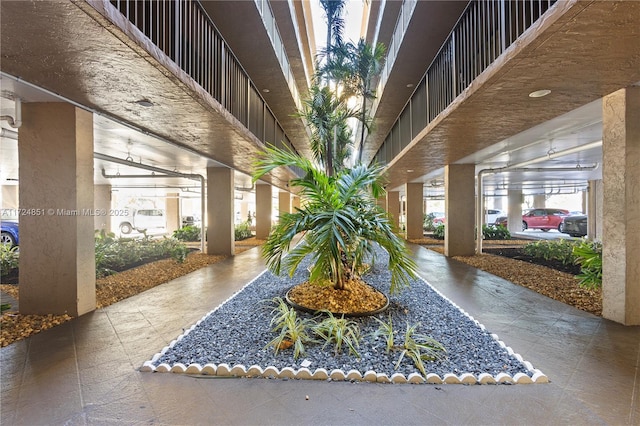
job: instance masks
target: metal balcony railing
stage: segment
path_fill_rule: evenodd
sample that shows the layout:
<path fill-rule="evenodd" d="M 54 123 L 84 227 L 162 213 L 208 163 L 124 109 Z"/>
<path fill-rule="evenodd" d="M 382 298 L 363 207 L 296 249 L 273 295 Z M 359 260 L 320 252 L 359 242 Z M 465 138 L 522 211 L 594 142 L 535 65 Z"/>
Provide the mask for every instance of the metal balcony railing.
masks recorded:
<path fill-rule="evenodd" d="M 265 143 L 270 143 L 281 148 L 286 147 L 296 151 L 283 129 L 251 80 L 199 2 L 194 0 L 112 0 L 109 2 L 184 71 L 236 118 L 260 140 Z"/>
<path fill-rule="evenodd" d="M 375 156 L 373 160 L 386 165 L 409 144 L 413 138 L 453 102 L 471 83 L 550 8 L 557 0 L 475 0 L 468 5 L 424 75 Z M 408 7 L 403 7 L 403 11 L 396 25 L 393 40 L 401 40 L 407 27 L 407 14 L 413 12 L 416 0 L 406 0 Z M 398 46 L 388 52 L 395 57 Z M 386 81 L 387 76 L 383 75 L 382 84 Z M 382 88 L 378 88 L 378 93 L 382 93 Z"/>

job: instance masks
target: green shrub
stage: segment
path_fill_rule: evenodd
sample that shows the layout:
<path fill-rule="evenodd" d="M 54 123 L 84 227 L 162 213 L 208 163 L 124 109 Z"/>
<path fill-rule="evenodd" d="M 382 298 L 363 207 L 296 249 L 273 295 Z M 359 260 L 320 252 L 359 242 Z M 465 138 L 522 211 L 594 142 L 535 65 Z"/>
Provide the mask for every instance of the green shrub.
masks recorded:
<path fill-rule="evenodd" d="M 576 263 L 581 265 L 581 273 L 575 277 L 579 280 L 579 285 L 584 288 L 593 289 L 600 288 L 602 284 L 602 243 L 585 240 L 582 240 L 579 244 L 573 246 L 573 254 Z"/>
<path fill-rule="evenodd" d="M 573 252 L 576 243 L 571 240 L 562 239 L 558 240 L 542 240 L 526 244 L 523 248 L 524 253 L 530 256 L 535 257 L 542 258 L 546 260 L 556 260 L 566 265 L 574 264 L 576 258 Z"/>
<path fill-rule="evenodd" d="M 483 240 L 506 240 L 511 239 L 511 235 L 509 231 L 505 226 L 499 225 L 491 225 L 483 224 L 482 230 L 483 232 Z"/>
<path fill-rule="evenodd" d="M 435 217 L 436 216 L 432 213 L 428 213 L 430 214 L 424 214 L 423 219 L 423 230 L 431 232 L 435 229 L 435 226 L 433 221 Z"/>
<path fill-rule="evenodd" d="M 436 226 L 433 232 L 433 236 L 436 240 L 437 239 L 443 240 L 445 237 L 445 225 L 443 224 L 439 224 L 441 225 Z"/>
<path fill-rule="evenodd" d="M 239 241 L 252 237 L 251 226 L 249 221 L 245 221 L 240 224 L 236 225 L 234 230 L 235 240 L 235 241 Z"/>
<path fill-rule="evenodd" d="M 180 262 L 184 261 L 188 252 L 188 248 L 181 242 L 173 238 L 153 239 L 147 237 L 140 239 L 121 238 L 117 239 L 111 234 L 106 234 L 102 232 L 96 236 L 96 277 L 101 277 L 112 274 L 117 271 L 123 270 L 133 265 L 148 261 L 165 257 L 170 257 Z"/>
<path fill-rule="evenodd" d="M 0 244 L 0 270 L 2 276 L 8 275 L 19 267 L 19 251 L 18 246 L 10 247 L 9 244 Z"/>
<path fill-rule="evenodd" d="M 200 227 L 192 225 L 188 225 L 174 231 L 172 236 L 176 239 L 181 241 L 190 242 L 200 241 L 201 231 Z"/>

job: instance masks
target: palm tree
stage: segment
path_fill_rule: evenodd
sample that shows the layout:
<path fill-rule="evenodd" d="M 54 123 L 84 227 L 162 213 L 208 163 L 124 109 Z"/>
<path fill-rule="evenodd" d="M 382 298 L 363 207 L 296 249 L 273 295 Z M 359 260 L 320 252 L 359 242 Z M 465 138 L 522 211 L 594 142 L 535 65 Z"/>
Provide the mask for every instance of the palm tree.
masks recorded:
<path fill-rule="evenodd" d="M 371 123 L 367 116 L 367 103 L 376 98 L 375 84 L 382 71 L 384 64 L 386 49 L 381 42 L 374 46 L 367 43 L 363 38 L 356 44 L 350 43 L 334 46 L 331 57 L 319 68 L 320 72 L 330 76 L 335 80 L 340 81 L 343 88 L 343 97 L 355 96 L 361 98 L 360 116 L 358 118 L 362 124 L 359 147 L 359 162 L 361 158 L 362 148 L 364 143 L 365 127 L 370 131 Z"/>
<path fill-rule="evenodd" d="M 308 98 L 303 101 L 303 108 L 297 113 L 309 126 L 311 130 L 311 147 L 315 160 L 320 164 L 324 165 L 326 173 L 330 175 L 342 168 L 350 154 L 351 136 L 351 130 L 347 124 L 348 118 L 358 118 L 360 114 L 357 109 L 348 108 L 344 102 L 336 96 L 334 92 L 327 86 L 321 87 L 314 83 L 310 89 Z"/>
<path fill-rule="evenodd" d="M 336 290 L 344 290 L 346 282 L 357 277 L 366 259 L 374 255 L 374 243 L 378 244 L 388 252 L 391 275 L 391 293 L 395 292 L 409 284 L 409 278 L 416 278 L 416 267 L 402 239 L 396 235 L 386 213 L 376 203 L 376 199 L 384 192 L 381 166 L 358 165 L 351 169 L 342 169 L 332 176 L 319 169 L 309 160 L 291 152 L 273 148 L 266 149 L 255 163 L 254 181 L 280 166 L 298 167 L 305 173 L 303 177 L 292 180 L 289 185 L 300 189 L 300 196 L 305 199 L 305 205 L 295 212 L 281 215 L 279 223 L 273 228 L 263 248 L 268 268 L 279 275 L 283 267 L 291 276 L 306 256 L 311 256 L 313 265 L 310 272 L 310 282 L 330 280 Z M 299 233 L 305 233 L 302 242 L 290 250 L 291 241 Z"/>

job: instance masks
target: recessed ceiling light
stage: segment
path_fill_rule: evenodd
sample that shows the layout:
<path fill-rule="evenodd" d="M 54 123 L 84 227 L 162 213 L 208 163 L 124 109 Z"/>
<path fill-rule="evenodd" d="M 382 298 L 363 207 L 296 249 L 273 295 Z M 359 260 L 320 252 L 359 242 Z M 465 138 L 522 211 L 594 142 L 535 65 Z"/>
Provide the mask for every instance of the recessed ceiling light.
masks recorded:
<path fill-rule="evenodd" d="M 529 96 L 529 97 L 534 98 L 538 98 L 546 96 L 551 93 L 551 90 L 545 89 L 541 89 L 543 90 L 538 90 L 530 93 Z"/>
<path fill-rule="evenodd" d="M 408 168 L 407 173 L 411 173 L 415 171 L 413 169 L 409 169 Z"/>
<path fill-rule="evenodd" d="M 262 90 L 264 93 L 269 93 L 270 91 L 270 90 L 266 88 Z"/>
<path fill-rule="evenodd" d="M 413 83 L 410 83 L 406 85 L 407 88 L 411 88 L 415 86 L 414 85 Z"/>
<path fill-rule="evenodd" d="M 146 99 L 142 99 L 135 102 L 141 106 L 148 107 L 155 105 L 149 100 L 145 98 Z"/>

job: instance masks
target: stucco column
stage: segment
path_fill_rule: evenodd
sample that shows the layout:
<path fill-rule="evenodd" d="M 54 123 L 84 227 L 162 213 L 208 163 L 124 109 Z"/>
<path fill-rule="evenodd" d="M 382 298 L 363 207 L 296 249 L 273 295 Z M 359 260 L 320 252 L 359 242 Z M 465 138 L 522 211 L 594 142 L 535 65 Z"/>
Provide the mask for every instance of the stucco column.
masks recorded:
<path fill-rule="evenodd" d="M 111 202 L 111 185 L 106 184 L 102 185 L 94 185 L 94 206 L 96 214 L 94 218 L 94 230 L 103 230 L 108 233 L 112 231 L 111 218 L 112 209 Z"/>
<path fill-rule="evenodd" d="M 406 201 L 406 239 L 418 239 L 423 237 L 423 183 L 405 183 Z"/>
<path fill-rule="evenodd" d="M 518 189 L 513 190 L 508 190 L 508 224 L 507 226 L 510 233 L 521 232 L 523 231 L 522 222 L 522 211 L 523 197 L 522 190 Z"/>
<path fill-rule="evenodd" d="M 180 211 L 180 193 L 167 193 L 165 198 L 166 218 L 166 230 L 169 235 L 172 235 L 174 231 L 182 227 L 182 223 Z"/>
<path fill-rule="evenodd" d="M 587 201 L 587 208 L 583 211 L 588 215 L 587 226 L 587 238 L 596 240 L 594 239 L 602 240 L 603 208 L 603 184 L 602 180 L 594 180 L 588 182 Z"/>
<path fill-rule="evenodd" d="M 603 317 L 627 325 L 640 325 L 640 154 L 640 87 L 633 87 L 619 90 L 603 98 L 603 217 L 607 219 L 603 221 Z"/>
<path fill-rule="evenodd" d="M 235 251 L 234 228 L 234 174 L 232 169 L 224 167 L 207 167 L 207 237 L 206 246 L 207 254 L 211 254 L 233 256 Z"/>
<path fill-rule="evenodd" d="M 280 191 L 278 194 L 278 198 L 279 204 L 278 208 L 279 214 L 280 215 L 284 213 L 291 213 L 291 194 L 288 192 L 284 191 Z"/>
<path fill-rule="evenodd" d="M 536 208 L 545 208 L 546 206 L 546 195 L 544 194 L 535 194 L 537 195 L 533 195 L 533 207 Z"/>
<path fill-rule="evenodd" d="M 20 215 L 20 226 L 19 309 L 22 314 L 67 314 L 77 316 L 95 310 L 96 300 L 95 279 L 94 206 L 93 164 L 93 114 L 65 103 L 22 103 L 23 120 L 18 147 L 20 162 L 19 175 L 20 185 L 19 189 L 20 207 L 26 214 Z"/>
<path fill-rule="evenodd" d="M 256 238 L 261 239 L 267 239 L 271 229 L 272 201 L 272 186 L 267 184 L 256 184 Z"/>
<path fill-rule="evenodd" d="M 469 256 L 475 254 L 475 164 L 462 164 L 445 166 L 445 215 L 446 219 L 444 252 L 445 256 Z"/>
<path fill-rule="evenodd" d="M 386 207 L 387 206 L 386 210 L 391 219 L 391 222 L 394 227 L 394 229 L 399 230 L 400 205 L 400 197 L 398 191 L 387 191 Z"/>

